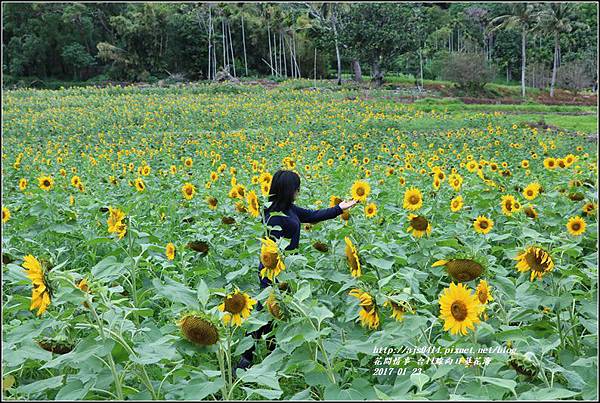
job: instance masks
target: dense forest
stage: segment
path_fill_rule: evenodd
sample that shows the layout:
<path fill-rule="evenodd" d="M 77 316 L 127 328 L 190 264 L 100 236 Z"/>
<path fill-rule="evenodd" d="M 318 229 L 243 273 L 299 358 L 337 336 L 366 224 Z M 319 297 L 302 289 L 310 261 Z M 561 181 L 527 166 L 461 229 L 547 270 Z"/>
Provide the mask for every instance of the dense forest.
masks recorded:
<path fill-rule="evenodd" d="M 342 74 L 351 72 L 354 79 L 359 80 L 368 75 L 375 84 L 382 84 L 386 73 L 400 73 L 414 76 L 416 85 L 428 79 L 447 79 L 458 82 L 466 76 L 482 77 L 484 81 L 519 81 L 523 86 L 552 89 L 556 86 L 571 89 L 596 88 L 597 72 L 597 4 L 593 3 L 295 3 L 3 3 L 3 70 L 5 81 L 29 78 L 85 81 L 90 79 L 152 82 L 159 79 L 196 80 L 215 80 L 225 72 L 234 77 L 309 78 L 334 78 L 341 82 Z"/>

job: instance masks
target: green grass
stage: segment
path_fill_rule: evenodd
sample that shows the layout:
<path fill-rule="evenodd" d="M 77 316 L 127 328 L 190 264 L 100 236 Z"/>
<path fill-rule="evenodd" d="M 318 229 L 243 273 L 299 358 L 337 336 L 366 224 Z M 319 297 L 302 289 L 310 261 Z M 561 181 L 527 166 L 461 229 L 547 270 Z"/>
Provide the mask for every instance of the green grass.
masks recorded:
<path fill-rule="evenodd" d="M 577 112 L 597 112 L 597 108 L 593 106 L 559 105 L 548 105 L 532 102 L 521 104 L 466 104 L 459 100 L 452 98 L 424 98 L 414 102 L 415 106 L 422 110 L 438 109 L 441 107 L 450 111 L 461 111 L 463 110 L 489 112 L 499 111 L 506 112 L 566 112 L 570 113 Z"/>
<path fill-rule="evenodd" d="M 564 130 L 581 132 L 584 133 L 598 133 L 598 120 L 597 115 L 578 115 L 574 116 L 570 115 L 548 114 L 522 114 L 518 115 L 508 115 L 507 118 L 514 122 L 537 122 L 542 121 L 549 125 L 559 127 Z"/>

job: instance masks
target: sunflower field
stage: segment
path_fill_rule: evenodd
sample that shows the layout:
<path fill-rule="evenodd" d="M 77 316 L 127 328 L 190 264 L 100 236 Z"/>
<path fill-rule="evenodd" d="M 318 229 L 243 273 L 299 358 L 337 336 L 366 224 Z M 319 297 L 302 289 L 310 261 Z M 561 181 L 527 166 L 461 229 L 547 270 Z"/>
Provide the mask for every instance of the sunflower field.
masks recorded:
<path fill-rule="evenodd" d="M 203 84 L 186 87 L 153 88 L 119 87 L 5 91 L 2 109 L 2 386 L 5 399 L 289 400 L 484 399 L 597 399 L 597 144 L 580 133 L 532 127 L 490 107 L 490 112 L 445 109 L 443 103 L 423 106 L 402 103 L 385 94 L 278 87 Z M 354 197 L 361 202 L 335 219 L 302 226 L 300 248 L 286 251 L 286 239 L 268 242 L 260 214 L 267 201 L 272 175 L 279 169 L 295 170 L 303 180 L 297 205 L 311 209 L 325 208 Z M 254 365 L 231 373 L 242 353 L 255 344 Z M 251 334 L 271 321 L 272 331 L 257 341 Z M 274 285 L 261 290 L 259 274 L 274 279 Z"/>

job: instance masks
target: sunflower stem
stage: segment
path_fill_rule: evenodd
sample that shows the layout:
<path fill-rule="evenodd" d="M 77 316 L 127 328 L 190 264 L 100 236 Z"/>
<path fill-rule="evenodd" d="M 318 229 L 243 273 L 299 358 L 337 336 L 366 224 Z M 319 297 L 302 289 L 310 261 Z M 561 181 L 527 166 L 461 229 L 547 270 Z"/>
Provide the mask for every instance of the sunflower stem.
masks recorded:
<path fill-rule="evenodd" d="M 562 330 L 562 326 L 560 318 L 560 308 L 555 308 L 554 313 L 555 311 L 557 326 L 561 342 L 561 348 L 565 348 L 564 338 Z M 553 276 L 552 279 L 552 287 L 554 292 L 553 293 L 555 298 L 559 298 L 556 285 L 554 278 Z"/>
<path fill-rule="evenodd" d="M 231 396 L 230 395 L 232 391 L 233 380 L 232 377 L 231 352 L 231 341 L 234 332 L 231 331 L 231 325 L 227 326 L 228 331 L 227 338 L 227 370 L 229 382 L 228 381 L 229 388 L 227 396 L 228 401 L 229 400 Z"/>
<path fill-rule="evenodd" d="M 120 379 L 117 373 L 115 363 L 112 356 L 112 350 L 107 354 L 109 362 L 111 371 L 114 381 L 118 399 L 123 401 L 124 397 L 123 392 L 121 384 Z M 88 304 L 95 319 L 98 324 L 99 333 L 105 343 L 107 339 L 104 330 L 103 325 L 94 307 L 88 294 L 86 294 Z"/>
<path fill-rule="evenodd" d="M 326 364 L 328 374 L 333 384 L 335 385 L 337 384 L 329 358 L 323 345 L 320 333 L 320 327 L 315 326 L 312 320 L 299 305 L 294 302 L 290 304 L 297 308 L 300 313 L 307 319 L 318 335 L 317 343 L 316 343 L 322 354 Z"/>
<path fill-rule="evenodd" d="M 222 346 L 220 346 L 218 356 L 217 354 L 218 358 L 221 374 L 223 381 L 223 387 L 221 388 L 222 394 L 222 400 L 226 400 L 228 397 L 228 384 L 227 377 L 225 373 L 224 359 L 223 354 L 223 350 Z"/>
<path fill-rule="evenodd" d="M 137 356 L 133 350 L 120 334 L 110 329 L 103 329 L 98 325 L 99 330 L 105 331 L 109 333 L 113 339 L 117 342 L 132 356 Z M 139 375 L 141 381 L 147 388 L 153 397 L 153 399 L 157 399 L 157 395 L 146 371 L 144 366 L 138 364 L 138 367 L 141 368 L 141 375 Z"/>
<path fill-rule="evenodd" d="M 569 313 L 571 324 L 571 331 L 572 329 L 574 348 L 575 346 L 578 355 L 580 355 L 580 346 L 579 342 L 575 328 L 576 327 L 575 318 L 573 312 L 575 308 L 575 299 L 573 299 L 573 302 L 572 309 L 569 309 Z"/>
<path fill-rule="evenodd" d="M 477 351 L 477 340 L 476 331 L 475 329 L 472 333 L 472 339 L 474 346 L 474 351 Z M 476 366 L 476 372 L 477 376 L 479 376 L 481 375 L 479 366 Z"/>

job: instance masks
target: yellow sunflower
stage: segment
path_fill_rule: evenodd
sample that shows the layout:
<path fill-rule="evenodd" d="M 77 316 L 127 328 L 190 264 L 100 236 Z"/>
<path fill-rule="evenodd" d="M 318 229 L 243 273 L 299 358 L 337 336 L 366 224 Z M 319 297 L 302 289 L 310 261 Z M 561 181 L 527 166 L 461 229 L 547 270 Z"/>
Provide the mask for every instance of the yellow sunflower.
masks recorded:
<path fill-rule="evenodd" d="M 412 232 L 413 236 L 420 238 L 421 237 L 426 234 L 429 235 L 431 232 L 431 224 L 426 218 L 422 216 L 418 216 L 414 214 L 409 214 L 408 219 L 410 223 L 409 228 L 408 226 L 407 232 Z"/>
<path fill-rule="evenodd" d="M 245 196 L 246 189 L 244 185 L 240 184 L 238 184 L 237 183 L 236 188 L 237 197 L 243 200 Z"/>
<path fill-rule="evenodd" d="M 479 315 L 481 314 L 483 307 L 475 294 L 461 283 L 456 285 L 452 282 L 449 287 L 445 289 L 439 299 L 440 309 L 440 319 L 444 319 L 444 325 L 443 329 L 454 335 L 460 332 L 462 335 L 466 335 L 469 329 L 475 330 L 474 325 L 480 322 Z"/>
<path fill-rule="evenodd" d="M 471 162 L 467 163 L 467 168 L 471 173 L 475 172 L 478 168 L 478 166 L 477 162 L 473 161 L 469 161 Z"/>
<path fill-rule="evenodd" d="M 347 260 L 351 270 L 352 277 L 361 277 L 361 266 L 357 250 L 353 244 L 349 237 L 345 237 L 345 252 Z"/>
<path fill-rule="evenodd" d="M 365 181 L 360 180 L 358 181 L 357 181 L 352 185 L 351 192 L 353 199 L 361 201 L 365 201 L 370 193 L 371 189 L 369 184 Z"/>
<path fill-rule="evenodd" d="M 270 185 L 270 184 L 272 180 L 272 175 L 268 172 L 263 172 L 259 177 L 260 184 L 261 183 L 266 183 Z"/>
<path fill-rule="evenodd" d="M 491 288 L 488 284 L 487 281 L 482 279 L 479 283 L 476 289 L 476 294 L 478 299 L 481 304 L 485 305 L 489 302 L 493 301 L 494 300 L 491 294 Z"/>
<path fill-rule="evenodd" d="M 24 191 L 27 187 L 28 183 L 26 179 L 25 178 L 21 178 L 19 182 L 19 189 L 20 191 Z"/>
<path fill-rule="evenodd" d="M 515 259 L 517 263 L 516 267 L 519 272 L 524 272 L 531 271 L 530 282 L 537 276 L 541 281 L 543 275 L 553 270 L 554 266 L 553 260 L 549 253 L 540 247 L 532 246 L 519 253 Z"/>
<path fill-rule="evenodd" d="M 241 327 L 242 321 L 249 317 L 252 310 L 257 301 L 253 299 L 247 294 L 236 289 L 236 291 L 228 295 L 225 299 L 223 303 L 219 305 L 219 310 L 225 313 L 223 317 L 223 322 L 226 324 L 234 324 Z"/>
<path fill-rule="evenodd" d="M 574 236 L 579 236 L 583 234 L 585 232 L 586 228 L 586 223 L 582 217 L 578 216 L 574 216 L 576 217 L 571 217 L 568 221 L 566 225 L 566 227 L 569 233 Z"/>
<path fill-rule="evenodd" d="M 182 187 L 181 189 L 183 196 L 186 200 L 191 200 L 194 196 L 196 192 L 196 188 L 193 184 L 189 183 L 185 183 Z"/>
<path fill-rule="evenodd" d="M 243 213 L 247 212 L 247 210 L 245 204 L 241 201 L 235 203 L 235 208 L 237 212 Z"/>
<path fill-rule="evenodd" d="M 538 214 L 534 207 L 532 205 L 528 205 L 528 206 L 523 209 L 525 210 L 523 210 L 526 216 L 532 219 L 536 219 L 538 216 Z"/>
<path fill-rule="evenodd" d="M 461 195 L 459 195 L 451 200 L 450 207 L 451 211 L 453 212 L 457 212 L 461 210 L 463 206 L 463 199 Z"/>
<path fill-rule="evenodd" d="M 135 187 L 138 192 L 142 192 L 145 191 L 146 187 L 145 182 L 142 180 L 144 179 L 137 177 L 139 178 L 136 178 L 134 183 Z"/>
<path fill-rule="evenodd" d="M 364 207 L 366 217 L 371 218 L 377 215 L 377 207 L 375 203 L 370 203 Z"/>
<path fill-rule="evenodd" d="M 2 222 L 5 223 L 10 219 L 11 215 L 10 210 L 6 207 L 3 206 L 2 209 Z"/>
<path fill-rule="evenodd" d="M 184 164 L 187 168 L 191 168 L 193 165 L 193 160 L 189 157 L 185 159 Z"/>
<path fill-rule="evenodd" d="M 218 200 L 214 197 L 208 197 L 207 200 L 208 205 L 211 210 L 216 210 L 218 204 Z"/>
<path fill-rule="evenodd" d="M 48 176 L 42 176 L 38 178 L 39 186 L 42 190 L 48 191 L 52 189 L 54 185 L 54 181 L 52 177 Z"/>
<path fill-rule="evenodd" d="M 78 187 L 81 181 L 79 176 L 76 175 L 71 178 L 71 185 L 76 188 Z"/>
<path fill-rule="evenodd" d="M 583 213 L 589 216 L 593 214 L 597 207 L 595 203 L 591 202 L 587 202 L 582 208 Z"/>
<path fill-rule="evenodd" d="M 262 244 L 260 256 L 260 260 L 264 267 L 260 272 L 261 279 L 266 277 L 272 281 L 280 274 L 282 270 L 285 270 L 285 266 L 277 245 L 272 239 L 266 238 L 261 240 Z"/>
<path fill-rule="evenodd" d="M 363 327 L 367 327 L 371 329 L 378 329 L 380 321 L 377 307 L 373 298 L 370 294 L 359 289 L 352 289 L 349 293 L 349 295 L 359 299 L 359 305 L 361 306 L 361 310 L 359 312 L 359 318 Z"/>
<path fill-rule="evenodd" d="M 334 195 L 333 195 L 331 196 L 330 197 L 330 207 L 334 207 L 343 201 L 342 199 Z M 350 214 L 349 209 L 345 209 L 347 210 L 343 210 L 343 212 L 341 216 L 341 220 L 344 221 L 348 221 L 349 219 Z"/>
<path fill-rule="evenodd" d="M 404 194 L 403 205 L 404 208 L 413 211 L 420 209 L 422 207 L 423 201 L 422 195 L 420 190 L 413 187 L 406 190 Z"/>
<path fill-rule="evenodd" d="M 405 313 L 411 311 L 411 307 L 407 302 L 403 301 L 396 302 L 390 299 L 388 299 L 384 302 L 383 306 L 389 306 L 392 310 L 392 317 L 398 321 L 403 321 Z"/>
<path fill-rule="evenodd" d="M 234 199 L 239 198 L 239 193 L 238 195 L 237 186 L 233 184 L 230 190 L 228 195 L 229 197 Z"/>
<path fill-rule="evenodd" d="M 524 188 L 522 193 L 524 198 L 528 200 L 533 200 L 538 196 L 539 192 L 539 187 L 540 189 L 539 183 L 531 183 L 525 189 Z"/>
<path fill-rule="evenodd" d="M 459 191 L 461 187 L 463 182 L 463 178 L 458 174 L 457 173 L 455 174 L 451 174 L 449 178 L 449 184 L 453 189 L 453 190 L 458 192 Z"/>
<path fill-rule="evenodd" d="M 258 200 L 256 193 L 254 191 L 250 191 L 247 196 L 248 210 L 253 217 L 258 217 L 260 214 Z"/>
<path fill-rule="evenodd" d="M 127 226 L 122 222 L 125 217 L 125 213 L 120 210 L 115 208 L 109 207 L 109 218 L 107 219 L 108 233 L 117 233 L 120 240 L 125 236 Z"/>
<path fill-rule="evenodd" d="M 478 216 L 475 220 L 473 224 L 475 231 L 482 234 L 486 234 L 490 232 L 493 227 L 494 223 L 493 220 L 490 219 L 484 216 Z"/>
<path fill-rule="evenodd" d="M 168 260 L 174 260 L 176 251 L 175 245 L 172 243 L 168 243 L 166 246 L 166 256 Z"/>
<path fill-rule="evenodd" d="M 269 196 L 270 194 L 270 189 L 271 185 L 270 182 L 261 182 L 260 186 L 262 195 L 265 197 Z"/>
<path fill-rule="evenodd" d="M 86 278 L 82 278 L 76 285 L 78 289 L 79 288 L 81 291 L 86 292 L 86 293 L 90 291 L 89 285 Z"/>
<path fill-rule="evenodd" d="M 543 164 L 545 168 L 551 170 L 556 168 L 557 167 L 557 163 L 555 159 L 551 157 L 545 158 Z"/>
<path fill-rule="evenodd" d="M 30 310 L 38 309 L 37 316 L 39 316 L 44 312 L 51 303 L 50 294 L 50 290 L 46 281 L 45 274 L 41 264 L 33 255 L 26 255 L 22 266 L 26 271 L 26 276 L 31 280 L 33 288 L 32 293 L 32 299 L 30 307 Z"/>
<path fill-rule="evenodd" d="M 514 211 L 515 213 L 518 209 L 519 205 L 516 199 L 511 195 L 506 195 L 502 196 L 500 204 L 501 204 L 502 210 L 503 213 L 508 216 L 511 216 Z"/>

